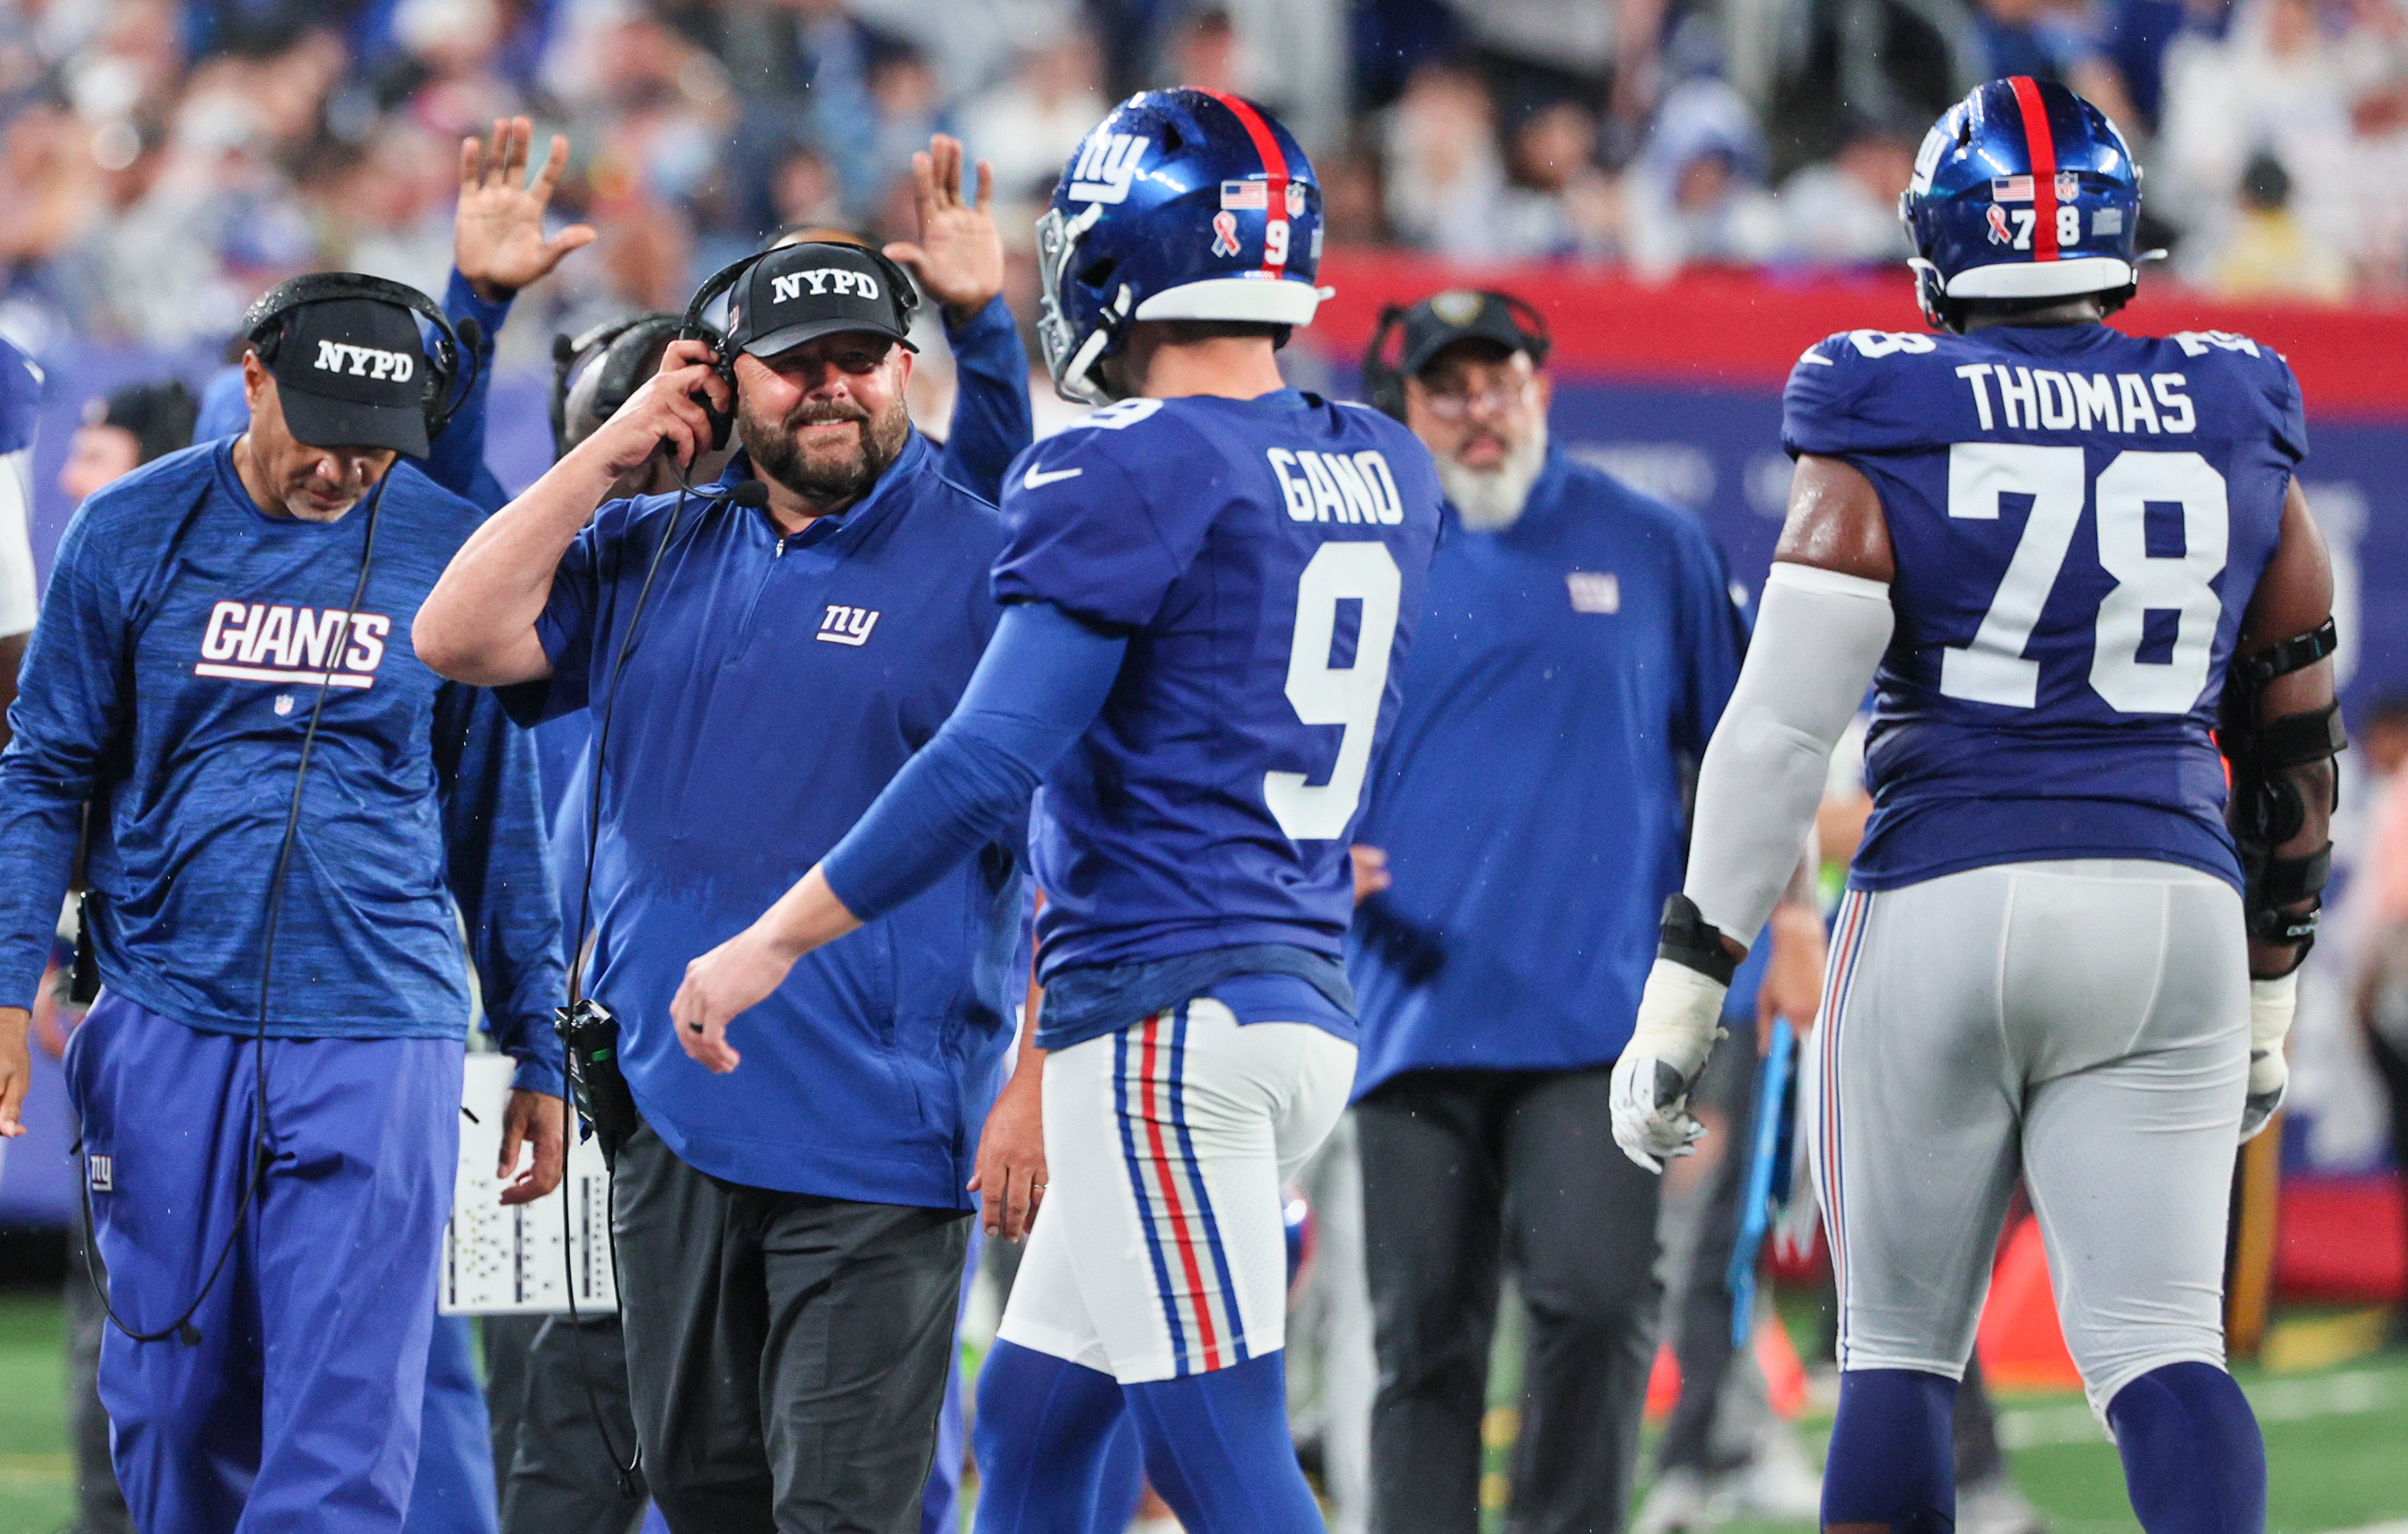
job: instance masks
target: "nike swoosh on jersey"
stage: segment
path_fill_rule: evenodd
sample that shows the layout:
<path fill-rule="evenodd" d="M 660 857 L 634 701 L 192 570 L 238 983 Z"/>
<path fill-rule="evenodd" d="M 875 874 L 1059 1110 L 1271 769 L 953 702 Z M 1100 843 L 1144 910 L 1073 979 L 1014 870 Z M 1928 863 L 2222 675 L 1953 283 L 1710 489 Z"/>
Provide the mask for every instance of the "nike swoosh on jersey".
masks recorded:
<path fill-rule="evenodd" d="M 1074 467 L 1050 472 L 1042 471 L 1033 463 L 1024 477 L 1024 488 L 1033 491 L 1051 483 L 1079 476 L 1083 473 L 1083 467 Z"/>

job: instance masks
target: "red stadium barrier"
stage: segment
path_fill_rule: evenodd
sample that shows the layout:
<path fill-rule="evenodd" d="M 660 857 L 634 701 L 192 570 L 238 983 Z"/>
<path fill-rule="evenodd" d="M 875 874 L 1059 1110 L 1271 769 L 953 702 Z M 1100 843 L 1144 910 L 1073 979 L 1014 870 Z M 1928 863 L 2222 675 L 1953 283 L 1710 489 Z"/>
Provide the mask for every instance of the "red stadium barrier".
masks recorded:
<path fill-rule="evenodd" d="M 2408 1226 L 2403 1226 L 2402 1188 L 2397 1173 L 2362 1176 L 2288 1176 L 2284 1182 L 2278 1216 L 2275 1281 L 2277 1291 L 2284 1298 L 2366 1303 L 2393 1303 L 2408 1298 Z"/>
<path fill-rule="evenodd" d="M 1324 282 L 1337 289 L 1311 333 L 1316 344 L 1350 360 L 1359 355 L 1384 304 L 1414 301 L 1442 288 L 1472 285 L 1506 288 L 1539 305 L 1554 325 L 1557 367 L 1639 381 L 1778 387 L 1803 349 L 1833 332 L 1856 328 L 1924 330 L 1906 273 L 1794 276 L 1749 271 L 1698 271 L 1659 286 L 1566 266 L 1470 267 L 1405 253 L 1332 251 L 1321 268 Z M 2408 309 L 2358 310 L 2302 305 L 2233 305 L 2215 302 L 2160 280 L 2144 282 L 2140 299 L 2116 322 L 2125 328 L 2158 333 L 2213 329 L 2243 332 L 2281 350 L 2297 372 L 2310 409 L 2316 419 L 2408 419 Z"/>

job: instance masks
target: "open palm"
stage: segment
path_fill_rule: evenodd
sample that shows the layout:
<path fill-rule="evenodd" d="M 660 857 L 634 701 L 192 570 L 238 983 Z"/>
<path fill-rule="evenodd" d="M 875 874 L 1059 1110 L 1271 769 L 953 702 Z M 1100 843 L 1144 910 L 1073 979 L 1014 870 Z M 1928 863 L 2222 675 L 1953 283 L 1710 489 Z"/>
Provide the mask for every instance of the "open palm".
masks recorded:
<path fill-rule="evenodd" d="M 530 184 L 525 176 L 534 126 L 527 117 L 496 121 L 490 148 L 473 135 L 462 142 L 461 188 L 455 221 L 455 265 L 482 299 L 497 303 L 549 274 L 567 253 L 593 241 L 597 236 L 592 225 L 574 224 L 547 240 L 543 228 L 544 213 L 566 165 L 568 147 L 565 136 L 553 135 L 547 156 Z"/>

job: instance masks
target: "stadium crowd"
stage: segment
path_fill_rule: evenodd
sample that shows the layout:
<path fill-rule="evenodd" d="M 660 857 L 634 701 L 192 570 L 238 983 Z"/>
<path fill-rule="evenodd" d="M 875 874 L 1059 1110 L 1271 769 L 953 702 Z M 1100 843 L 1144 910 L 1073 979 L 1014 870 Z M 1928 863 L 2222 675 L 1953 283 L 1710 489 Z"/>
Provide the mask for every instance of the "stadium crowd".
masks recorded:
<path fill-rule="evenodd" d="M 2150 171 L 2154 236 L 2186 280 L 2225 294 L 2376 299 L 2408 286 L 2408 12 L 2399 0 L 11 0 L 0 12 L 0 242 L 7 329 L 36 347 L 60 331 L 170 345 L 223 338 L 251 297 L 292 272 L 337 265 L 438 289 L 450 250 L 454 145 L 498 116 L 523 112 L 569 134 L 577 154 L 555 212 L 604 231 L 598 256 L 565 273 L 547 319 L 566 327 L 630 307 L 675 308 L 697 279 L 781 225 L 839 223 L 889 237 L 909 225 L 909 151 L 947 130 L 996 168 L 1000 225 L 1016 243 L 1013 298 L 1034 296 L 1025 247 L 1032 215 L 1081 130 L 1133 88 L 1175 80 L 1240 91 L 1279 110 L 1323 168 L 1331 242 L 1414 247 L 1455 258 L 1620 264 L 1650 280 L 1701 263 L 1841 265 L 1900 260 L 1907 252 L 1894 212 L 1923 123 L 1976 80 L 2014 71 L 2060 78 L 2114 109 Z"/>

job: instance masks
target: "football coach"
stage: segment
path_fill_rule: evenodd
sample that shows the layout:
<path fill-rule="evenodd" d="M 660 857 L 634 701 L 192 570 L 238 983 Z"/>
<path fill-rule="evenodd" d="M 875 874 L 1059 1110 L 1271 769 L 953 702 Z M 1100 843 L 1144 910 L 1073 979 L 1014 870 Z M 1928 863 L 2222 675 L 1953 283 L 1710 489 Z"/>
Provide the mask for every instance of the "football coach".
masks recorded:
<path fill-rule="evenodd" d="M 741 930 L 841 836 L 948 715 L 985 647 L 997 613 L 986 579 L 1005 534 L 994 507 L 941 478 L 939 455 L 908 418 L 910 278 L 874 251 L 808 241 L 772 250 L 706 286 L 732 282 L 724 363 L 705 342 L 681 339 L 616 414 L 470 538 L 417 619 L 418 653 L 447 676 L 501 688 L 523 720 L 592 711 L 598 774 L 589 996 L 617 1016 L 623 1068 L 641 1122 L 615 1150 L 615 1228 L 631 1400 L 652 1497 L 678 1534 L 916 1528 L 944 1388 L 968 1232 L 966 1183 L 1011 1030 L 1005 992 L 1023 897 L 1018 839 L 996 846 L 917 901 L 804 962 L 750 1020 L 745 1072 L 714 1076 L 675 1040 L 668 1009 L 689 958 Z M 732 413 L 738 453 L 707 492 L 601 502 L 612 482 L 664 452 L 689 466 L 715 439 L 707 409 Z"/>
<path fill-rule="evenodd" d="M 487 694 L 443 681 L 405 642 L 416 609 L 480 515 L 398 458 L 423 455 L 458 380 L 448 330 L 428 356 L 417 325 L 434 306 L 408 288 L 345 274 L 316 274 L 271 290 L 246 316 L 246 432 L 160 457 L 89 497 L 64 537 L 23 671 L 0 785 L 0 1132 L 14 1131 L 28 1013 L 89 806 L 86 922 L 103 989 L 65 1061 L 113 1319 L 98 1364 L 117 1472 L 137 1527 L 200 1534 L 243 1527 L 391 1534 L 402 1527 L 414 1472 L 442 1233 L 456 1177 L 464 1038 L 472 1002 L 461 930 L 497 1039 L 519 1061 L 503 1132 L 506 1180 L 530 1140 L 536 1156 L 504 1196 L 523 1203 L 557 1185 L 562 1142 L 561 1073 L 548 1012 L 561 988 L 559 917 L 545 865 L 533 749 Z"/>
<path fill-rule="evenodd" d="M 1630 1037 L 1665 896 L 1678 889 L 1686 855 L 1682 770 L 1701 754 L 1736 680 L 1747 633 L 1721 553 L 1700 521 L 1576 460 L 1548 439 L 1548 336 L 1539 310 L 1507 294 L 1456 289 L 1385 316 L 1365 366 L 1376 404 L 1404 421 L 1431 452 L 1447 495 L 1446 532 L 1431 566 L 1424 629 L 1403 673 L 1403 704 L 1370 790 L 1355 852 L 1361 905 L 1351 966 L 1363 1032 L 1354 1094 L 1379 1383 L 1371 1426 L 1372 1528 L 1379 1534 L 1469 1534 L 1478 1527 L 1486 1370 L 1502 1270 L 1516 1271 L 1531 1329 L 1506 1521 L 1509 1528 L 1619 1530 L 1627 1502 L 1658 1323 L 1657 1180 L 1611 1154 L 1610 1070 Z M 1801 1020 L 1812 1016 L 1824 953 L 1808 880 L 1775 924 L 1763 1005 Z"/>

